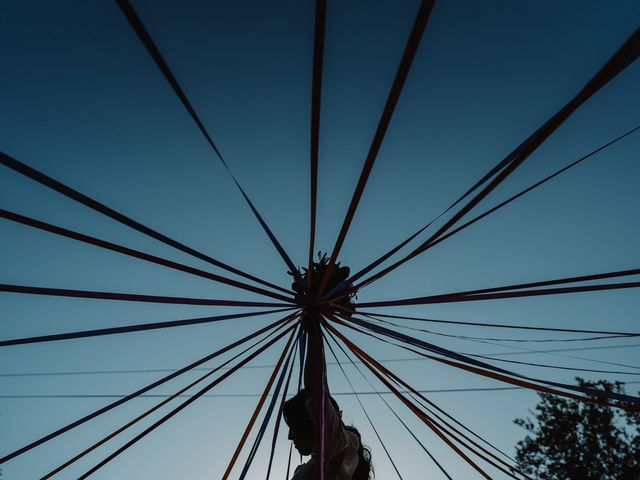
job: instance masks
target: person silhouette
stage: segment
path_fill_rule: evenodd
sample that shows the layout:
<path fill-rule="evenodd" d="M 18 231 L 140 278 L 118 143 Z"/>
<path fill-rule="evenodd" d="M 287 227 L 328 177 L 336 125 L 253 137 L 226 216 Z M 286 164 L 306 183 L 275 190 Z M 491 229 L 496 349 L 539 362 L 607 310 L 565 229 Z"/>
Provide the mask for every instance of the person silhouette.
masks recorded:
<path fill-rule="evenodd" d="M 315 419 L 317 397 L 314 390 L 314 377 L 317 373 L 313 344 L 317 338 L 318 329 L 306 327 L 309 346 L 306 350 L 304 377 L 304 387 L 294 396 L 286 401 L 283 410 L 283 417 L 289 428 L 289 438 L 302 457 L 312 455 L 310 460 L 297 467 L 291 480 L 304 480 L 317 479 L 317 449 L 315 443 Z M 326 453 L 329 480 L 369 480 L 373 472 L 369 449 L 362 444 L 359 431 L 354 426 L 345 426 L 342 420 L 342 413 L 335 399 L 326 392 L 325 405 Z"/>

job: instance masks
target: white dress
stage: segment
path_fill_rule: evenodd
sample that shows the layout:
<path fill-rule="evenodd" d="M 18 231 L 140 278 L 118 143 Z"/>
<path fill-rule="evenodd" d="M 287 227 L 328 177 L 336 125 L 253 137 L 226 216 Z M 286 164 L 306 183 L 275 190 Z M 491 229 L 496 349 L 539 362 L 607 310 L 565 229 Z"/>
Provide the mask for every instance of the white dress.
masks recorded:
<path fill-rule="evenodd" d="M 358 453 L 360 446 L 360 441 L 355 433 L 346 430 L 340 416 L 333 406 L 332 402 L 326 401 L 326 425 L 328 429 L 327 444 L 327 457 L 329 469 L 329 480 L 351 480 L 359 462 Z M 309 461 L 297 467 L 291 480 L 310 480 L 315 479 L 316 461 L 314 452 Z M 307 408 L 313 418 L 313 411 L 311 399 L 307 399 Z"/>

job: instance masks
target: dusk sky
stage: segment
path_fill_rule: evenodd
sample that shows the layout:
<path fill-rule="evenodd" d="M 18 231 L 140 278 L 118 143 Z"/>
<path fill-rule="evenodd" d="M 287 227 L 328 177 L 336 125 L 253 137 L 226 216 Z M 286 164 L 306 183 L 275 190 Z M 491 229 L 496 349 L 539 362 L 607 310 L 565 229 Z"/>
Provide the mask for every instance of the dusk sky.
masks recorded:
<path fill-rule="evenodd" d="M 233 266 L 287 288 L 292 277 L 228 175 L 113 0 L 50 1 L 8 0 L 0 8 L 0 151 L 173 238 Z M 355 273 L 434 218 L 576 94 L 640 24 L 640 3 L 636 0 L 489 1 L 439 0 L 435 6 L 339 259 Z M 131 0 L 235 175 L 296 264 L 305 266 L 309 239 L 309 145 L 314 6 L 312 1 Z M 388 300 L 639 267 L 640 132 L 628 137 L 413 260 L 358 293 L 358 301 Z M 0 348 L 0 457 L 7 454 L 279 318 L 271 315 L 154 331 Z M 419 4 L 417 0 L 328 0 L 320 135 L 316 250 L 331 251 L 358 178 Z M 218 479 L 222 475 L 283 347 L 282 341 L 96 473 L 93 479 Z M 0 283 L 128 293 L 261 301 L 264 297 L 0 219 Z M 511 455 L 526 432 L 512 421 L 527 416 L 539 397 L 529 390 L 472 391 L 504 384 L 430 362 L 404 350 L 343 330 L 351 339 L 419 390 L 457 390 L 424 394 L 467 426 Z M 639 331 L 640 293 L 636 289 L 555 296 L 378 309 L 382 313 L 454 320 L 551 327 Z M 640 124 L 640 62 L 634 63 L 596 94 L 473 212 L 481 212 Z M 243 308 L 167 305 L 0 293 L 0 339 L 5 339 L 247 311 Z M 227 276 L 225 272 L 142 235 L 0 165 L 0 208 Z M 571 367 L 626 371 L 630 374 L 579 373 L 582 378 L 628 381 L 627 394 L 640 391 L 640 341 L 632 337 L 592 341 L 536 343 L 480 342 L 401 330 L 455 351 Z M 1 466 L 3 480 L 36 479 L 161 400 L 148 397 L 134 400 Z M 445 478 L 374 394 L 360 397 L 405 479 Z M 377 479 L 398 478 L 337 365 L 328 365 L 329 386 L 343 410 L 346 423 L 357 426 L 371 451 Z M 384 396 L 455 479 L 480 478 L 391 395 Z M 581 336 L 400 321 L 404 325 L 450 334 L 531 340 L 577 338 Z M 76 478 L 169 410 L 167 406 L 55 477 Z M 515 372 L 572 384 L 577 372 L 509 364 Z M 290 443 L 282 428 L 271 478 L 284 478 Z M 270 427 L 247 478 L 264 478 L 272 431 Z M 170 395 L 205 372 L 190 372 L 150 393 Z M 344 365 L 357 392 L 373 390 L 351 365 Z M 237 478 L 249 447 L 245 449 L 231 478 Z M 488 468 L 496 480 L 508 477 Z M 370 377 L 376 390 L 387 389 Z M 206 364 L 213 367 L 230 356 Z"/>

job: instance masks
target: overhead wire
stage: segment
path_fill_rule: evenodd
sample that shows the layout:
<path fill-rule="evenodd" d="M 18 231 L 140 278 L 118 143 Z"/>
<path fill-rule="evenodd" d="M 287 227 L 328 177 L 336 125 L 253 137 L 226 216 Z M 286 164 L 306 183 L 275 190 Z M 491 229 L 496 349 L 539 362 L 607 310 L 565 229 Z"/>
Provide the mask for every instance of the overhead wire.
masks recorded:
<path fill-rule="evenodd" d="M 153 369 L 130 369 L 108 370 L 66 371 L 38 372 L 24 372 L 0 373 L 0 378 L 43 376 L 89 375 L 133 374 L 146 373 L 173 372 L 177 370 L 173 368 L 155 368 Z M 572 349 L 530 350 L 511 352 L 484 353 L 483 355 L 492 359 L 497 356 L 527 354 L 535 353 L 552 354 L 556 354 L 556 352 L 562 352 L 580 350 L 603 350 L 610 349 L 640 347 L 640 344 L 629 344 L 631 345 L 591 347 Z M 583 357 L 577 357 L 561 355 L 555 355 L 562 357 L 588 361 L 596 363 L 609 364 L 636 369 L 640 369 L 640 366 L 631 365 L 607 362 L 599 360 Z M 390 358 L 379 360 L 382 363 L 408 362 L 415 361 L 424 361 L 424 357 L 414 357 L 410 358 Z M 273 368 L 275 365 L 247 365 L 244 369 L 254 369 Z M 206 368 L 194 368 L 193 371 L 206 370 Z M 328 367 L 336 364 L 333 362 L 327 362 Z M 505 345 L 505 347 L 514 348 L 514 347 Z"/>
<path fill-rule="evenodd" d="M 120 398 L 127 396 L 123 394 L 0 394 L 0 399 L 6 400 L 17 399 L 87 399 Z M 425 389 L 416 389 L 419 393 L 428 394 L 472 393 L 495 392 L 518 391 L 531 391 L 528 388 L 515 386 L 506 386 L 504 387 L 477 387 L 455 388 Z M 224 393 L 222 394 L 207 394 L 202 396 L 202 398 L 234 399 L 235 398 L 252 398 L 259 397 L 261 393 Z M 373 390 L 371 391 L 364 390 L 355 392 L 360 396 L 375 395 L 390 395 L 394 393 L 390 391 Z M 137 397 L 142 399 L 161 398 L 166 398 L 170 396 L 169 394 L 144 394 Z M 353 396 L 354 392 L 332 392 L 332 396 Z M 630 382 L 621 382 L 625 385 L 635 385 L 640 384 L 637 380 Z M 412 393 L 408 389 L 400 393 Z M 188 393 L 180 397 L 189 398 Z"/>

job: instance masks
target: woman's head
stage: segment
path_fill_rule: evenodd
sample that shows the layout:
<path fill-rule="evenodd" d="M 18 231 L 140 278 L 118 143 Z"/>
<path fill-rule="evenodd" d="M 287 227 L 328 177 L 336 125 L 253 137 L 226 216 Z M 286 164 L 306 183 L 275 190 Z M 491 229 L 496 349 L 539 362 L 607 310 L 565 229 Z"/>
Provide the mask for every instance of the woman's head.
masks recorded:
<path fill-rule="evenodd" d="M 289 439 L 293 441 L 294 445 L 301 455 L 309 455 L 313 452 L 314 440 L 314 425 L 311 416 L 307 407 L 307 393 L 305 389 L 302 389 L 293 397 L 286 401 L 283 410 L 283 414 L 285 421 L 289 427 Z M 341 414 L 338 404 L 333 397 L 329 397 L 334 408 L 339 415 Z"/>
<path fill-rule="evenodd" d="M 283 416 L 289 428 L 289 433 L 288 438 L 293 441 L 294 445 L 301 455 L 309 455 L 313 452 L 314 436 L 314 431 L 313 422 L 307 408 L 306 403 L 307 397 L 304 388 L 293 397 L 286 401 L 283 410 Z"/>

